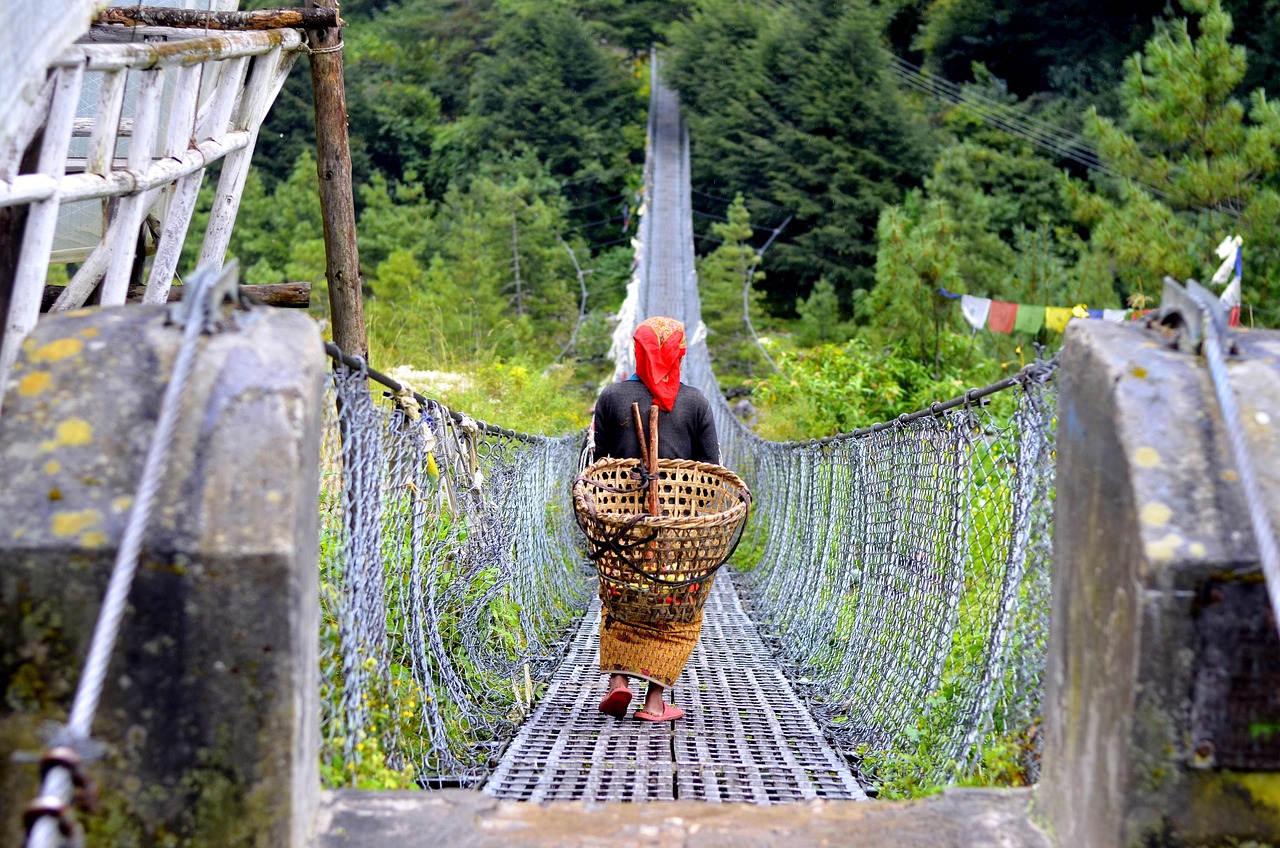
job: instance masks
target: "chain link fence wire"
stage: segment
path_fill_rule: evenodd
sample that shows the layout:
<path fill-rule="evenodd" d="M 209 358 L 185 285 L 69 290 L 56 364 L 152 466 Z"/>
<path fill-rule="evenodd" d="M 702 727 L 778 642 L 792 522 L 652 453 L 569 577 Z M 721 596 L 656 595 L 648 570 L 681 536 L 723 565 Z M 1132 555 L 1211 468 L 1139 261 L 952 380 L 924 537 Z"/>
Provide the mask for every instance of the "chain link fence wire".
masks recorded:
<path fill-rule="evenodd" d="M 754 618 L 828 736 L 869 780 L 932 785 L 987 771 L 998 781 L 1034 783 L 1038 772 L 1040 704 L 1048 625 L 1055 423 L 1054 362 L 1032 364 L 1014 378 L 863 431 L 798 444 L 762 441 L 736 420 L 712 382 L 704 388 L 713 401 L 727 464 L 749 478 L 756 505 L 738 557 Z M 368 373 L 340 366 L 334 370 L 325 449 L 322 500 L 323 774 L 328 785 L 374 785 L 389 772 L 431 787 L 478 784 L 488 774 L 561 660 L 565 627 L 584 610 L 592 584 L 580 552 L 568 489 L 578 467 L 581 437 L 534 437 L 482 425 L 428 400 L 418 416 L 389 397 L 370 394 Z M 711 376 L 703 344 L 690 350 L 692 375 Z"/>
<path fill-rule="evenodd" d="M 579 464 L 580 434 L 556 439 L 519 434 L 475 422 L 434 402 L 405 404 L 370 388 L 368 373 L 339 364 L 334 368 L 327 406 L 321 494 L 321 548 L 322 776 L 327 786 L 383 786 L 411 782 L 430 787 L 474 785 L 484 778 L 536 699 L 539 685 L 558 667 L 566 626 L 585 609 L 591 586 L 576 540 L 569 489 Z"/>
<path fill-rule="evenodd" d="M 808 442 L 779 443 L 759 439 L 736 420 L 715 385 L 704 345 L 692 351 L 689 371 L 713 400 L 726 463 L 747 477 L 757 499 L 739 560 L 754 617 L 827 734 L 870 781 L 925 786 L 966 778 L 982 770 L 997 782 L 1034 783 L 1038 775 L 1040 709 L 1049 617 L 1056 400 L 1052 377 L 1057 360 L 1033 364 L 1017 376 L 943 404 L 856 432 Z"/>

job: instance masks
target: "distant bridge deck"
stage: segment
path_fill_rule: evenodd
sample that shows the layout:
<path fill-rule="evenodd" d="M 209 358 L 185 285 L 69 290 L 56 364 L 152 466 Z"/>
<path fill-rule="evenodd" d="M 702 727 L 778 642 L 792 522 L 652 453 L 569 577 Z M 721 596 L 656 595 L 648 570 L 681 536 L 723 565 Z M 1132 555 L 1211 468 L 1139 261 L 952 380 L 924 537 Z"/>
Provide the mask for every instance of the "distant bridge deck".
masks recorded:
<path fill-rule="evenodd" d="M 746 615 L 727 567 L 720 572 L 706 604 L 703 631 L 688 666 L 672 691 L 672 701 L 686 710 L 686 718 L 673 723 L 651 724 L 630 717 L 620 720 L 601 715 L 596 707 L 605 689 L 598 665 L 599 600 L 594 602 L 578 626 L 563 664 L 550 682 L 548 690 L 484 787 L 484 793 L 503 799 L 538 801 L 647 801 L 694 800 L 764 804 L 822 799 L 863 799 L 867 798 L 843 758 L 830 747 Z M 643 681 L 634 684 L 633 713 L 643 700 Z"/>

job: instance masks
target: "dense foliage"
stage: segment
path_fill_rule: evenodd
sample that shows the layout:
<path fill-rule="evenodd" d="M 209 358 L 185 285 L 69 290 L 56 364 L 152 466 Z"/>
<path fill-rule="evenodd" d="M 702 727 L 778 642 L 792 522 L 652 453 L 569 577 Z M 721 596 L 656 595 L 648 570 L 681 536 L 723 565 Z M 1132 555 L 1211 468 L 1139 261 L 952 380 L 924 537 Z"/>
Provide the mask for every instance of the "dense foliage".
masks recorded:
<path fill-rule="evenodd" d="M 864 423 L 1010 372 L 1062 339 L 1056 330 L 1006 334 L 972 330 L 943 290 L 1041 306 L 1116 308 L 1153 304 L 1165 275 L 1207 279 L 1218 261 L 1212 250 L 1229 233 L 1243 237 L 1245 320 L 1272 325 L 1280 318 L 1280 245 L 1275 234 L 1280 115 L 1266 95 L 1280 26 L 1274 3 L 1251 0 L 1182 0 L 1182 5 L 995 0 L 801 0 L 788 4 L 729 0 L 476 0 L 350 0 L 344 4 L 347 82 L 363 274 L 374 359 L 379 363 L 496 376 L 496 362 L 520 367 L 536 383 L 523 389 L 564 402 L 548 419 L 576 421 L 604 375 L 609 333 L 629 275 L 643 161 L 649 44 L 660 44 L 665 77 L 679 90 L 691 125 L 695 214 L 708 339 L 723 386 L 750 393 L 769 432 L 807 437 Z M 323 242 L 314 190 L 309 78 L 302 68 L 290 80 L 263 133 L 233 244 L 252 283 L 323 278 Z M 957 83 L 947 100 L 925 96 L 915 65 Z M 1044 143 L 1049 134 L 1080 134 L 1071 151 Z"/>

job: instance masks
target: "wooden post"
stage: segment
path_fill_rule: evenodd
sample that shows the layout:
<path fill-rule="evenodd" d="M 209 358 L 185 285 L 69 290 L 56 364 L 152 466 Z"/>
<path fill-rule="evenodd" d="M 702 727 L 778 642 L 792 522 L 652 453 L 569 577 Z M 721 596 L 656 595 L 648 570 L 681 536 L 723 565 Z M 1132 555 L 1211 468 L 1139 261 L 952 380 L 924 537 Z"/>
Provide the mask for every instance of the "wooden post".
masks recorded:
<path fill-rule="evenodd" d="M 368 349 L 362 302 L 362 286 L 357 245 L 343 69 L 341 28 L 308 31 L 308 43 L 312 50 L 310 59 L 317 141 L 317 164 L 324 233 L 332 331 L 334 341 L 345 353 L 367 357 Z M 338 0 L 308 0 L 307 8 L 339 9 Z"/>

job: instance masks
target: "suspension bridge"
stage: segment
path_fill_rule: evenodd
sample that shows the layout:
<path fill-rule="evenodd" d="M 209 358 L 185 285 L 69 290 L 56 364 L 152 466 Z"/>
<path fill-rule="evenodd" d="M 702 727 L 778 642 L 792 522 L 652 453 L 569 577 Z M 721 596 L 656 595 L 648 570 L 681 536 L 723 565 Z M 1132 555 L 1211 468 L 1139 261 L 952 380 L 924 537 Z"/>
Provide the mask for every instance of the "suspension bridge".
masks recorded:
<path fill-rule="evenodd" d="M 1045 747 L 1046 683 L 1057 686 L 1059 715 L 1072 708 L 1070 685 L 1049 680 L 1050 562 L 1056 504 L 1088 514 L 1091 528 L 1110 520 L 1058 488 L 1060 419 L 1078 456 L 1084 412 L 1074 404 L 1059 412 L 1060 362 L 1036 362 L 1010 378 L 861 431 L 802 443 L 766 442 L 741 425 L 722 398 L 705 342 L 693 331 L 683 376 L 712 400 L 725 463 L 751 482 L 756 504 L 738 558 L 715 583 L 698 649 L 671 696 L 687 717 L 668 726 L 613 720 L 597 713 L 596 633 L 600 612 L 568 494 L 583 461 L 583 437 L 524 434 L 448 409 L 331 344 L 323 391 L 305 355 L 294 376 L 249 376 L 237 366 L 236 345 L 289 357 L 284 339 L 320 347 L 301 323 L 228 309 L 235 273 L 219 272 L 230 220 L 214 220 L 203 249 L 216 266 L 192 279 L 184 308 L 107 317 L 84 312 L 5 334 L 5 367 L 13 366 L 3 467 L 50 498 L 96 505 L 48 519 L 37 507 L 6 499 L 14 564 L 0 600 L 21 612 L 23 631 L 63 629 L 28 597 L 40 566 L 32 538 L 72 546 L 75 567 L 109 571 L 102 640 L 96 632 L 70 721 L 45 753 L 30 845 L 59 845 L 73 798 L 84 801 L 92 726 L 120 728 L 111 763 L 181 751 L 209 773 L 236 774 L 247 743 L 213 734 L 214 718 L 176 721 L 165 749 L 147 747 L 167 717 L 130 714 L 134 671 L 108 674 L 116 632 L 129 614 L 139 623 L 121 636 L 126 657 L 178 657 L 177 681 L 203 705 L 253 679 L 263 737 L 285 739 L 293 760 L 279 767 L 291 793 L 286 821 L 264 815 L 272 770 L 253 765 L 243 805 L 278 844 L 365 845 L 450 838 L 462 844 L 599 844 L 632 837 L 654 844 L 834 844 L 854 837 L 870 845 L 1051 845 L 1028 817 L 1026 793 L 954 793 L 910 807 L 864 803 L 878 776 L 905 767 L 925 782 L 952 782 L 997 759 L 1021 783 L 1036 783 L 1044 762 L 1058 762 L 1054 796 L 1104 805 L 1101 828 L 1117 822 L 1114 803 L 1093 801 L 1092 758 L 1061 753 L 1096 745 L 1098 726 L 1115 727 L 1107 744 L 1129 751 L 1126 718 L 1057 719 L 1059 761 Z M 120 195 L 135 218 L 149 206 L 144 193 L 169 186 L 180 219 L 211 154 L 230 155 L 221 190 L 231 215 L 261 118 L 303 41 L 298 35 L 226 35 L 120 61 L 104 46 L 59 59 L 42 95 L 52 128 L 43 141 L 51 174 L 15 174 L 16 163 L 0 159 L 0 206 L 31 206 L 33 255 L 47 249 L 60 199 Z M 662 313 L 701 325 L 691 217 L 688 130 L 654 67 L 638 252 L 614 344 L 619 371 L 630 371 L 626 341 L 638 320 Z M 167 451 L 191 450 L 202 473 L 237 495 L 209 498 L 244 524 L 225 562 L 245 561 L 280 598 L 237 590 L 250 615 L 224 655 L 212 621 L 198 648 L 139 630 L 175 628 L 166 601 L 182 580 L 227 580 L 219 558 L 186 553 L 191 538 L 225 546 L 225 534 L 200 535 L 217 510 L 188 520 L 169 507 L 152 523 L 175 535 L 143 544 L 151 502 L 178 503 L 205 483 L 152 477 Z M 95 461 L 73 481 L 62 472 L 94 438 L 94 397 L 73 390 L 86 339 L 160 338 L 170 323 L 189 328 L 155 356 L 176 364 L 162 404 L 124 403 L 98 423 L 128 434 L 125 411 L 159 420 L 152 445 L 122 444 L 116 470 Z M 62 174 L 85 67 L 102 75 L 99 119 L 131 91 L 139 109 L 121 179 L 112 156 L 87 157 L 82 173 Z M 1170 563 L 1183 547 L 1194 562 L 1272 563 L 1265 506 L 1246 480 L 1243 504 L 1259 546 L 1256 556 L 1235 535 L 1223 551 L 1188 528 L 1173 541 L 1171 517 L 1143 500 L 1140 532 L 1170 531 L 1141 549 L 1146 562 Z M 1169 686 L 1193 678 L 1210 765 L 1270 769 L 1270 742 L 1230 741 L 1238 722 L 1183 659 Z M 232 450 L 241 478 L 205 462 L 224 441 L 177 426 L 187 374 L 211 409 L 272 436 Z M 179 71 L 175 99 L 183 112 L 160 158 L 149 147 L 166 62 L 216 62 L 218 84 L 201 107 L 199 76 Z M 116 303 L 133 256 L 118 260 L 109 246 L 133 218 L 113 217 L 88 255 L 81 290 L 104 278 Z M 1211 361 L 1224 333 L 1194 291 L 1168 313 Z M 1230 428 L 1243 415 L 1224 401 L 1221 424 L 1233 446 L 1206 466 L 1223 485 L 1251 475 Z M 271 516 L 312 478 L 294 462 L 314 448 L 319 462 L 319 514 L 286 510 L 281 523 Z M 1136 380 L 1179 379 L 1172 359 L 1123 372 Z M 1159 450 L 1137 447 L 1132 474 L 1160 471 Z M 89 151 L 115 149 L 115 130 L 93 122 Z M 188 221 L 166 222 L 162 253 L 172 259 Z M 124 359 L 121 371 L 156 380 L 146 352 Z M 371 781 L 414 785 L 428 792 L 356 792 Z M 201 380 L 192 363 L 200 355 L 234 377 Z M 1257 363 L 1275 354 L 1266 338 L 1235 353 Z M 48 256 L 19 266 L 18 284 L 41 279 Z M 313 818 L 315 750 L 328 792 Z M 146 298 L 163 303 L 169 272 L 160 271 Z M 125 612 L 140 550 L 142 596 Z M 1269 657 L 1273 626 L 1248 635 L 1262 653 Z M 1076 357 L 1102 357 L 1115 327 Z M 1204 591 L 1207 607 L 1236 595 L 1231 587 Z M 312 418 L 317 446 L 289 433 Z M 1108 472 L 1083 489 L 1098 493 L 1123 476 Z M 120 537 L 113 568 L 95 562 Z M 309 670 L 307 650 L 318 651 L 320 680 Z M 1129 678 L 1104 650 L 1117 685 Z M 182 156 L 187 131 L 200 155 Z M 1137 626 L 1115 611 L 1108 626 Z M 1072 822 L 1072 806 L 1051 819 Z"/>

